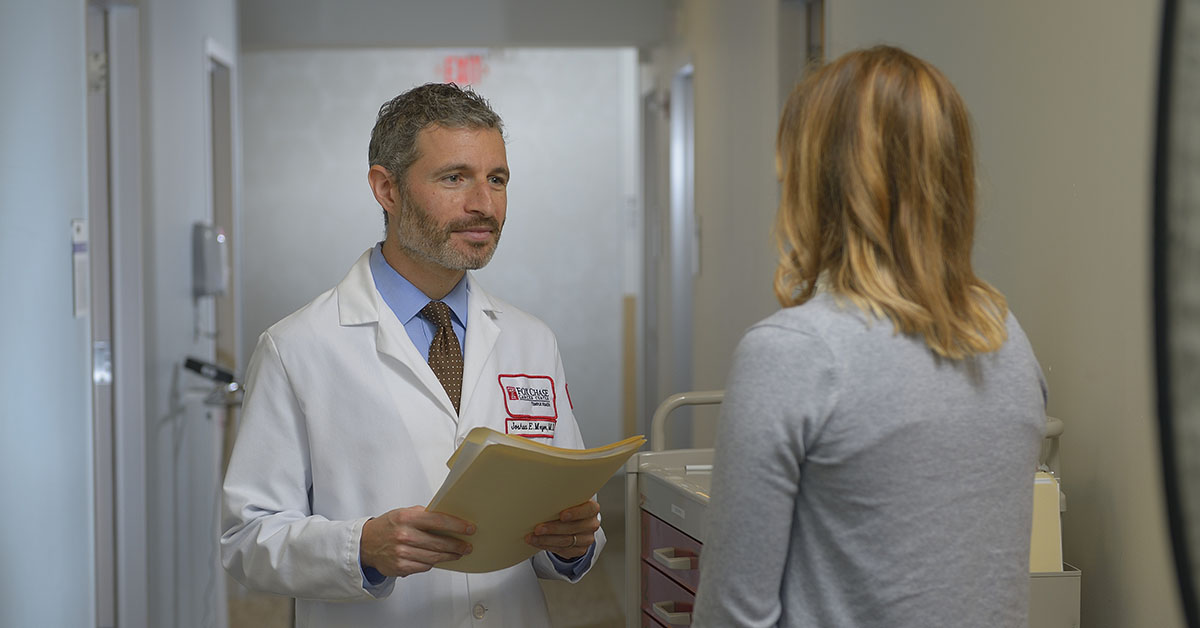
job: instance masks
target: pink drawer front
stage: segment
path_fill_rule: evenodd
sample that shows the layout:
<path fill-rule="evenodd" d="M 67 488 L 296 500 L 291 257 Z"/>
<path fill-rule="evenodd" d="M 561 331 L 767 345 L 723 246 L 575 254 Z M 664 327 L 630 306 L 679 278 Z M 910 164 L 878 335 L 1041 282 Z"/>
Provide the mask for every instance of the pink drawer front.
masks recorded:
<path fill-rule="evenodd" d="M 702 544 L 691 537 L 643 510 L 641 514 L 642 543 L 641 556 L 646 561 L 694 594 L 698 586 L 700 574 L 699 567 L 699 558 Z"/>
<path fill-rule="evenodd" d="M 690 617 L 695 595 L 644 561 L 641 566 L 642 588 L 642 611 L 664 626 L 687 626 L 691 624 Z"/>

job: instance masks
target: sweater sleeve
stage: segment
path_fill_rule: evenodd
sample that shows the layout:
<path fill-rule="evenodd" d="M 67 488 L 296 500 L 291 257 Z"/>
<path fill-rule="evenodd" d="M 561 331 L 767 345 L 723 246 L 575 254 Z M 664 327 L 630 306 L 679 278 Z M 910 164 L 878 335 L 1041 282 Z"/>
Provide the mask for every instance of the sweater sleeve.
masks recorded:
<path fill-rule="evenodd" d="M 736 350 L 717 431 L 711 494 L 701 564 L 701 578 L 694 611 L 694 626 L 776 626 L 781 614 L 781 585 L 789 550 L 798 487 L 808 446 L 817 437 L 835 400 L 837 371 L 833 355 L 823 340 L 811 334 L 760 323 L 746 334 Z"/>

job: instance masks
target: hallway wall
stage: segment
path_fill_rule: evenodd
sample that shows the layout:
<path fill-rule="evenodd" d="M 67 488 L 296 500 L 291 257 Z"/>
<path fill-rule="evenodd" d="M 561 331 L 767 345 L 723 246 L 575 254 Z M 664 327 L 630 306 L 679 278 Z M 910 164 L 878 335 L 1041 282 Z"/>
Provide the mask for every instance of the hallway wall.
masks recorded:
<path fill-rule="evenodd" d="M 5 85 L 0 107 L 0 289 L 5 304 L 0 310 L 0 456 L 0 501 L 7 514 L 0 523 L 0 626 L 83 626 L 93 624 L 95 603 L 93 570 L 91 405 L 88 319 L 73 317 L 70 220 L 86 218 L 84 142 L 85 101 L 84 6 L 78 1 L 56 0 L 41 2 L 0 2 L 0 84 Z"/>
<path fill-rule="evenodd" d="M 699 225 L 699 273 L 694 277 L 692 389 L 698 390 L 723 388 L 733 350 L 747 327 L 779 308 L 771 287 L 776 258 L 771 231 L 779 196 L 774 163 L 774 144 L 781 97 L 790 87 L 799 64 L 780 58 L 781 45 L 790 51 L 793 39 L 804 37 L 803 25 L 779 2 L 732 3 L 721 0 L 696 0 L 679 4 L 670 41 L 654 50 L 650 66 L 657 89 L 666 90 L 678 69 L 689 62 L 694 67 L 695 173 L 695 210 Z M 659 337 L 660 366 L 657 381 L 659 401 L 675 392 L 669 374 L 675 369 L 666 333 Z M 693 443 L 703 448 L 711 442 L 716 412 L 704 407 L 693 413 Z M 670 279 L 660 273 L 659 303 L 669 303 Z M 660 329 L 671 329 L 666 305 L 660 305 Z M 665 184 L 657 201 L 660 207 L 669 207 Z M 660 155 L 660 172 L 668 172 L 666 152 Z M 658 142 L 665 152 L 668 143 L 664 134 Z M 665 228 L 662 241 L 669 242 L 669 228 Z M 657 125 L 665 133 L 667 122 Z M 671 442 L 672 447 L 687 445 Z"/>
<path fill-rule="evenodd" d="M 145 203 L 145 264 L 148 479 L 149 626 L 223 626 L 224 577 L 217 553 L 218 481 L 222 427 L 220 414 L 201 402 L 209 382 L 181 369 L 185 356 L 213 359 L 215 343 L 201 332 L 213 330 L 212 298 L 193 303 L 191 224 L 212 219 L 208 124 L 206 40 L 210 39 L 233 56 L 237 53 L 235 0 L 142 0 L 142 36 Z"/>
<path fill-rule="evenodd" d="M 671 14 L 670 6 L 681 0 L 610 0 L 599 2 L 544 0 L 390 0 L 238 0 L 242 42 L 245 50 L 269 50 L 315 48 L 387 48 L 402 46 L 413 48 L 474 47 L 576 47 L 649 46 L 661 41 Z"/>
<path fill-rule="evenodd" d="M 637 158 L 627 146 L 637 122 L 626 119 L 625 106 L 636 90 L 636 53 L 628 48 L 507 48 L 479 51 L 486 72 L 472 85 L 503 118 L 510 168 L 507 220 L 496 255 L 486 267 L 473 273 L 488 292 L 542 319 L 555 332 L 584 442 L 596 446 L 621 439 L 621 306 L 624 293 L 636 294 L 637 287 L 624 285 L 626 228 L 639 205 L 627 170 L 636 170 Z M 338 283 L 359 256 L 383 237 L 382 213 L 366 182 L 368 140 L 380 105 L 406 89 L 442 78 L 443 60 L 464 54 L 460 49 L 386 49 L 261 51 L 244 53 L 245 174 L 244 359 L 248 361 L 263 330 Z"/>
<path fill-rule="evenodd" d="M 978 271 L 1007 295 L 1040 360 L 1049 385 L 1049 413 L 1066 422 L 1060 457 L 1067 508 L 1063 518 L 1065 559 L 1082 568 L 1082 624 L 1094 628 L 1182 625 L 1165 523 L 1152 379 L 1150 248 L 1152 148 L 1159 19 L 1158 3 L 1094 2 L 1087 1 L 978 3 L 926 0 L 900 4 L 875 0 L 830 0 L 827 26 L 830 55 L 879 42 L 897 43 L 939 66 L 958 87 L 973 115 L 979 163 L 981 213 L 975 257 Z"/>
<path fill-rule="evenodd" d="M 1050 412 L 1068 423 L 1061 454 L 1069 507 L 1064 520 L 1067 558 L 1083 568 L 1085 626 L 1182 626 L 1168 557 L 1154 429 L 1149 353 L 1149 183 L 1157 13 L 1139 2 L 981 3 L 922 0 L 903 4 L 864 0 L 826 0 L 831 53 L 883 40 L 900 43 L 942 67 L 963 92 L 975 117 L 983 180 L 977 258 L 981 273 L 1007 293 L 1038 353 L 1050 382 Z M 8 307 L 0 308 L 0 352 L 11 357 L 0 366 L 0 474 L 0 502 L 15 513 L 36 513 L 38 543 L 31 542 L 30 517 L 9 517 L 0 528 L 0 625 L 88 625 L 92 615 L 90 399 L 86 320 L 71 316 L 69 220 L 84 217 L 84 10 L 79 2 L 0 3 L 0 79 L 12 88 L 0 100 L 0 283 Z M 194 337 L 195 314 L 190 294 L 190 224 L 207 218 L 203 46 L 206 35 L 237 54 L 235 0 L 142 0 L 146 182 L 147 401 L 150 486 L 151 625 L 170 626 L 221 620 L 205 613 L 216 568 L 203 519 L 180 534 L 178 505 L 209 509 L 216 489 L 205 465 L 215 464 L 219 428 L 197 406 L 180 416 L 177 394 L 190 383 L 177 370 L 184 355 L 210 356 L 212 342 Z M 670 44 L 653 55 L 653 68 L 670 72 L 686 61 L 696 63 L 697 189 L 703 248 L 695 301 L 696 387 L 722 387 L 731 351 L 745 327 L 777 308 L 769 285 L 775 259 L 768 234 L 778 195 L 772 159 L 778 108 L 790 77 L 780 26 L 791 0 L 748 3 L 691 0 L 666 3 L 675 13 Z M 272 40 L 296 31 L 269 30 L 263 48 L 320 43 L 335 21 L 323 0 L 311 0 L 306 42 Z M 491 43 L 546 44 L 528 34 L 514 43 L 502 28 Z M 650 37 L 660 35 L 663 2 L 656 2 Z M 628 37 L 594 44 L 647 43 Z M 536 1 L 511 0 L 529 13 Z M 259 0 L 270 19 L 275 0 Z M 175 590 L 194 596 L 176 601 Z"/>
<path fill-rule="evenodd" d="M 825 0 L 827 51 L 831 58 L 852 48 L 894 42 L 939 65 L 960 89 L 974 116 L 980 172 L 981 219 L 977 231 L 976 262 L 980 274 L 1003 290 L 1030 337 L 1050 383 L 1049 413 L 1067 422 L 1060 455 L 1069 508 L 1064 516 L 1065 555 L 1083 570 L 1083 624 L 1093 627 L 1182 625 L 1165 527 L 1152 389 L 1150 307 L 1150 193 L 1153 92 L 1158 40 L 1158 12 L 1142 4 L 1069 2 L 965 3 L 941 0 L 896 3 L 873 0 Z M 779 102 L 786 93 L 790 65 L 798 68 L 788 38 L 775 30 L 793 7 L 786 1 L 732 7 L 717 1 L 694 0 L 678 8 L 672 42 L 656 51 L 655 70 L 660 86 L 685 61 L 695 64 L 697 140 L 696 201 L 701 223 L 701 273 L 696 277 L 694 387 L 722 387 L 731 352 L 745 327 L 776 309 L 769 284 L 775 261 L 769 235 L 778 194 L 772 161 Z M 713 416 L 697 413 L 696 445 L 704 446 Z"/>

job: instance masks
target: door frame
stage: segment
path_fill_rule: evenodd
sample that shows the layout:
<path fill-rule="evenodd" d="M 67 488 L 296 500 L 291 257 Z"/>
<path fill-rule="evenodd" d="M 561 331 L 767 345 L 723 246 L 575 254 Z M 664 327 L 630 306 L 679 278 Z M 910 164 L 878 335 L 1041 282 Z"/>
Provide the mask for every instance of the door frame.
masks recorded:
<path fill-rule="evenodd" d="M 148 626 L 147 498 L 146 472 L 147 464 L 145 402 L 144 277 L 142 227 L 142 176 L 140 31 L 139 8 L 131 1 L 93 0 L 87 4 L 89 50 L 100 53 L 97 71 L 89 80 L 100 80 L 106 91 L 95 104 L 89 100 L 89 178 L 98 179 L 96 197 L 89 199 L 88 217 L 94 236 L 90 238 L 93 251 L 103 251 L 103 255 L 92 255 L 91 301 L 93 361 L 93 420 L 94 526 L 96 537 L 96 626 Z"/>
<path fill-rule="evenodd" d="M 237 113 L 238 89 L 236 56 L 213 38 L 207 37 L 204 41 L 203 53 L 204 109 L 203 123 L 205 159 L 206 201 L 210 220 L 222 237 L 228 238 L 225 248 L 228 254 L 226 293 L 213 298 L 212 307 L 213 354 L 215 362 L 237 373 L 241 367 L 242 314 L 240 305 L 241 285 L 240 262 L 241 258 L 240 169 L 238 117 Z M 220 445 L 213 464 L 218 476 L 218 488 L 223 482 L 224 474 L 236 431 L 240 408 L 235 405 L 210 407 L 210 415 L 218 421 Z M 215 556 L 215 561 L 210 567 L 216 574 L 214 580 L 222 584 L 212 591 L 216 626 L 227 626 L 229 622 L 229 593 L 219 556 Z M 220 533 L 220 506 L 212 512 L 212 523 L 215 535 Z"/>

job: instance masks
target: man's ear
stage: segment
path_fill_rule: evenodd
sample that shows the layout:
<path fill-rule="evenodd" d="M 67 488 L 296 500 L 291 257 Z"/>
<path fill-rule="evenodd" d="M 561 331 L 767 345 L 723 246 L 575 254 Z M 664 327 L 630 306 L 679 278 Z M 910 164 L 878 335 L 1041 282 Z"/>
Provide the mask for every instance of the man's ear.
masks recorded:
<path fill-rule="evenodd" d="M 400 190 L 387 169 L 380 165 L 373 165 L 368 172 L 368 182 L 377 201 L 388 214 L 395 217 L 400 201 Z"/>

